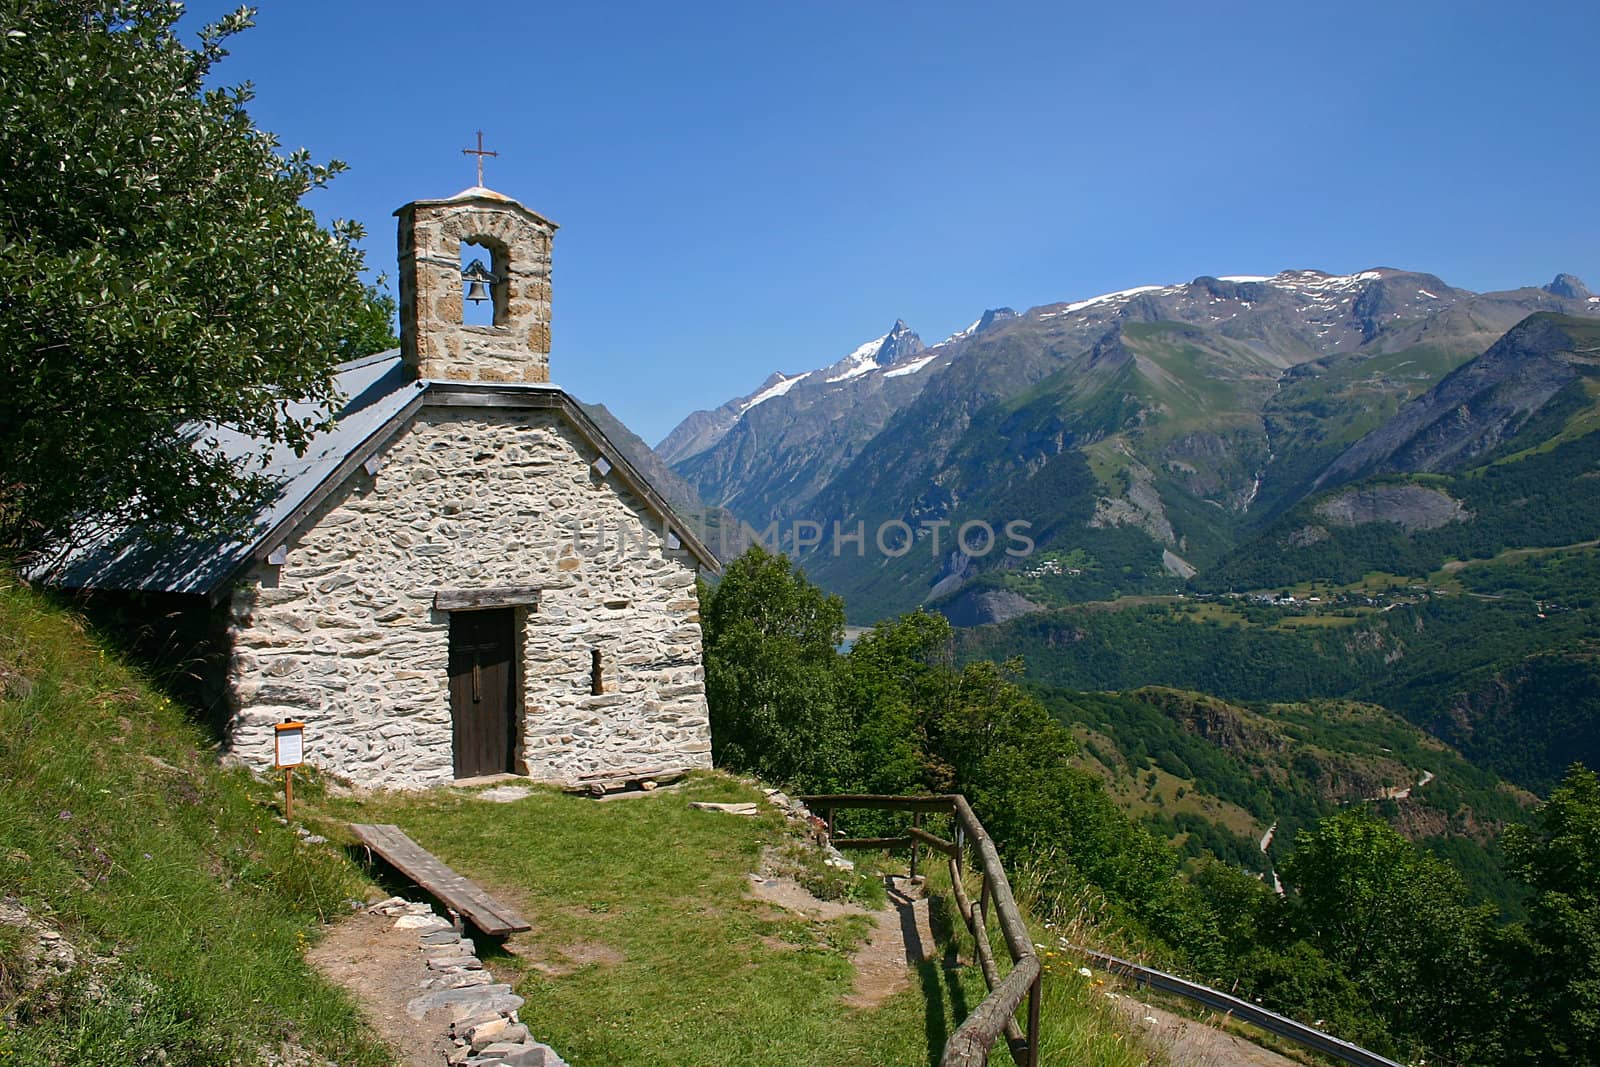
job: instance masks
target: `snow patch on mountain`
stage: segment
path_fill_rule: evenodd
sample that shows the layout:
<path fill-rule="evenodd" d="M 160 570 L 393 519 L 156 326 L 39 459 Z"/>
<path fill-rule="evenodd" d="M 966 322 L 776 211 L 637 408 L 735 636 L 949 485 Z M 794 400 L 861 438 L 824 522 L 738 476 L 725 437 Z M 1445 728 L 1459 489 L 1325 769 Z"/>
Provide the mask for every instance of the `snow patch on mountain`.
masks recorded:
<path fill-rule="evenodd" d="M 739 409 L 738 413 L 741 414 L 768 400 L 784 395 L 800 382 L 809 377 L 812 372 L 807 372 L 791 377 L 783 376 L 780 371 L 777 375 L 781 380 L 770 386 L 748 399 Z"/>
<path fill-rule="evenodd" d="M 890 335 L 886 334 L 858 347 L 836 364 L 831 369 L 844 368 L 841 373 L 824 379 L 828 384 L 850 379 L 870 372 L 877 367 L 875 358 Z"/>
<path fill-rule="evenodd" d="M 1142 293 L 1174 288 L 1174 286 L 1146 285 L 1109 293 L 1070 303 L 1059 309 L 1041 314 L 1039 318 L 1044 319 L 1077 312 L 1093 306 L 1123 301 Z"/>
<path fill-rule="evenodd" d="M 893 378 L 905 376 L 916 373 L 925 367 L 935 359 L 937 355 L 929 355 L 886 371 L 883 376 L 887 378 Z"/>

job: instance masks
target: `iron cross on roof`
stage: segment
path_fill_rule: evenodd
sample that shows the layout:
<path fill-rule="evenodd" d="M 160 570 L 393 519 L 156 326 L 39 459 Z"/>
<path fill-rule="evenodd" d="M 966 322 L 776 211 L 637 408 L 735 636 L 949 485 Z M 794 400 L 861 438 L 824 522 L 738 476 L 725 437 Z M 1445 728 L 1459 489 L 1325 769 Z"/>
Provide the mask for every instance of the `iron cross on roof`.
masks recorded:
<path fill-rule="evenodd" d="M 480 129 L 476 134 L 477 147 L 473 148 L 461 149 L 462 153 L 476 155 L 476 166 L 477 174 L 476 187 L 483 188 L 483 161 L 486 156 L 498 157 L 498 152 L 483 149 L 483 134 Z"/>

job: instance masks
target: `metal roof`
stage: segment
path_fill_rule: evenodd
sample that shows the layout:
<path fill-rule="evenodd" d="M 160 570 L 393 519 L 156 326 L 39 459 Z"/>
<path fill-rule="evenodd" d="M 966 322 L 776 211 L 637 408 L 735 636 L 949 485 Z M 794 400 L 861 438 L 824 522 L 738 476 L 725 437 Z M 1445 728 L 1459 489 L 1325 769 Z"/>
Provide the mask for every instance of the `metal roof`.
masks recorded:
<path fill-rule="evenodd" d="M 256 559 L 263 559 L 425 405 L 559 410 L 673 532 L 699 562 L 715 572 L 721 564 L 661 495 L 568 394 L 551 385 L 509 385 L 409 379 L 398 349 L 342 364 L 335 379 L 340 395 L 347 397 L 330 431 L 315 437 L 301 457 L 284 445 L 267 448 L 260 440 L 214 424 L 195 428 L 196 439 L 213 441 L 222 452 L 244 463 L 265 456 L 258 470 L 277 485 L 276 493 L 258 512 L 248 533 L 234 537 L 150 539 L 134 528 L 116 532 L 72 550 L 62 563 L 32 576 L 64 588 L 158 592 L 220 597 L 230 579 Z M 292 415 L 321 417 L 326 409 L 295 404 Z"/>

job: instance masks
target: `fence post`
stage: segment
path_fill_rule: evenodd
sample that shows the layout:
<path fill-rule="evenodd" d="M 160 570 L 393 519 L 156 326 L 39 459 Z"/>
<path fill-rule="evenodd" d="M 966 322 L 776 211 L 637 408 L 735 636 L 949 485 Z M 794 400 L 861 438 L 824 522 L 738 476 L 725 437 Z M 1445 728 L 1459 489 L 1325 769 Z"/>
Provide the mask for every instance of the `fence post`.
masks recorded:
<path fill-rule="evenodd" d="M 1039 1038 L 1042 994 L 1043 962 L 1041 957 L 1039 971 L 1031 984 L 1029 994 L 1027 1035 L 1027 1055 L 1028 1067 L 1038 1067 L 1040 1060 Z"/>
<path fill-rule="evenodd" d="M 910 857 L 910 879 L 916 879 L 918 875 L 918 868 L 920 840 L 913 836 Z M 918 811 L 913 813 L 913 828 L 921 829 L 922 824 L 922 813 Z"/>

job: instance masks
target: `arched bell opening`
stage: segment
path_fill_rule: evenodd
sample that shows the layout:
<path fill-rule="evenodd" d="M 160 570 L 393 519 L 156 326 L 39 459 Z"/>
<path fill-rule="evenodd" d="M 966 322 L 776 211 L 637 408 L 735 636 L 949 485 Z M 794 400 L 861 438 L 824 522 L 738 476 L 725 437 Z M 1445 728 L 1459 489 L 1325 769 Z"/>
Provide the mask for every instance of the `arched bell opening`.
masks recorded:
<path fill-rule="evenodd" d="M 460 246 L 462 317 L 463 325 L 488 326 L 505 326 L 507 319 L 509 258 L 506 248 L 502 243 L 486 237 L 463 239 Z"/>

